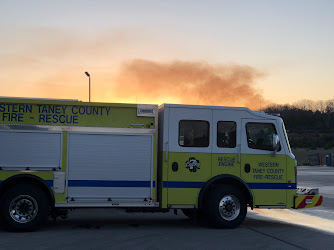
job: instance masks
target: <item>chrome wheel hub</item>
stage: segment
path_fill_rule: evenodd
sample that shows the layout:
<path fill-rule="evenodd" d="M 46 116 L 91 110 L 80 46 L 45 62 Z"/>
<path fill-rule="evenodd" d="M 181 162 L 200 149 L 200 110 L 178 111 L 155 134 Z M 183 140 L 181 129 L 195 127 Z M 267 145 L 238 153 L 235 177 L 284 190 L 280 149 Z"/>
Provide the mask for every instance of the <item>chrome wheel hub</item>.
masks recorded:
<path fill-rule="evenodd" d="M 38 205 L 35 199 L 32 197 L 28 195 L 22 195 L 15 197 L 11 202 L 9 208 L 9 213 L 12 219 L 17 222 L 20 223 L 27 223 L 34 219 L 37 214 L 38 210 Z"/>
<path fill-rule="evenodd" d="M 219 212 L 222 218 L 228 221 L 231 221 L 235 219 L 240 213 L 240 203 L 238 199 L 235 196 L 231 195 L 226 195 L 220 200 L 219 205 Z"/>

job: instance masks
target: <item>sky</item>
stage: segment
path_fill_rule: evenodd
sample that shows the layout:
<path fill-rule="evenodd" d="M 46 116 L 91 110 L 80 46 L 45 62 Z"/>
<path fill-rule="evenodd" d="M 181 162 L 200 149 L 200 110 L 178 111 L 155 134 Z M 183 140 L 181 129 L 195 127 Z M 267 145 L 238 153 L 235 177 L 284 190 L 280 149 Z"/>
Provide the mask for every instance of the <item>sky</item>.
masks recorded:
<path fill-rule="evenodd" d="M 245 106 L 255 109 L 273 103 L 278 104 L 293 103 L 302 99 L 325 100 L 333 98 L 334 60 L 334 1 L 292 0 L 220 0 L 192 1 L 180 0 L 176 1 L 146 0 L 137 1 L 121 0 L 97 0 L 93 1 L 79 0 L 38 1 L 0 0 L 0 96 L 79 99 L 88 102 L 88 78 L 83 72 L 88 71 L 91 76 L 91 94 L 93 102 L 142 103 L 176 103 L 233 106 Z"/>

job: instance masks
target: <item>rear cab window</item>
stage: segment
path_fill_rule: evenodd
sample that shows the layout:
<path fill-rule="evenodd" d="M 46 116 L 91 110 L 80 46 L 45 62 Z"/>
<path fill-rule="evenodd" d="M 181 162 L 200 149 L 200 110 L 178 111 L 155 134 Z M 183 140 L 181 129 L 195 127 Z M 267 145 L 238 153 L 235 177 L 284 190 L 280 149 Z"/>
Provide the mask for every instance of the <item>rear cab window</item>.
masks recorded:
<path fill-rule="evenodd" d="M 179 123 L 179 131 L 178 142 L 179 146 L 184 147 L 208 147 L 209 145 L 210 131 L 210 125 L 208 121 L 198 120 L 180 120 Z"/>
<path fill-rule="evenodd" d="M 236 133 L 237 127 L 236 122 L 232 121 L 218 121 L 217 126 L 217 147 L 222 148 L 235 148 L 236 146 Z"/>

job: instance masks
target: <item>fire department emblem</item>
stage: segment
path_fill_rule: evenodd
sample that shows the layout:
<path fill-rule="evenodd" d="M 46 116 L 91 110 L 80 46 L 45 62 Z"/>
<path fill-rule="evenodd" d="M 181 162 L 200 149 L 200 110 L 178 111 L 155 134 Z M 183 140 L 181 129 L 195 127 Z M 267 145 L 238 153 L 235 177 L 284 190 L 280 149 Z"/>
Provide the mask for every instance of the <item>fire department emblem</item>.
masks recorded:
<path fill-rule="evenodd" d="M 198 168 L 199 170 L 200 168 L 200 162 L 193 157 L 191 157 L 187 162 L 186 160 L 186 164 L 185 167 L 189 169 L 190 172 L 196 172 Z"/>

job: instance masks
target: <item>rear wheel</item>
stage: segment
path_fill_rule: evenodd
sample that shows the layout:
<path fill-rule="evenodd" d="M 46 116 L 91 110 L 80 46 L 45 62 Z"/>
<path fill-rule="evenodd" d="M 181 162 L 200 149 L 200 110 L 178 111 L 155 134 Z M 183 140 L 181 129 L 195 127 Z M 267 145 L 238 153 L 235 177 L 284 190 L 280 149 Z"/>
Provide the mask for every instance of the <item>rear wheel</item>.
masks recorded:
<path fill-rule="evenodd" d="M 44 191 L 36 185 L 26 184 L 19 184 L 9 189 L 4 193 L 1 204 L 1 212 L 2 220 L 6 228 L 11 231 L 30 231 L 34 230 L 38 228 L 45 222 L 48 217 L 49 211 L 49 201 L 48 197 Z"/>
<path fill-rule="evenodd" d="M 208 197 L 206 209 L 209 222 L 212 226 L 219 228 L 235 228 L 239 226 L 244 220 L 246 216 L 247 210 L 246 198 L 242 191 L 235 187 L 231 185 L 220 185 L 215 188 L 211 190 Z"/>

